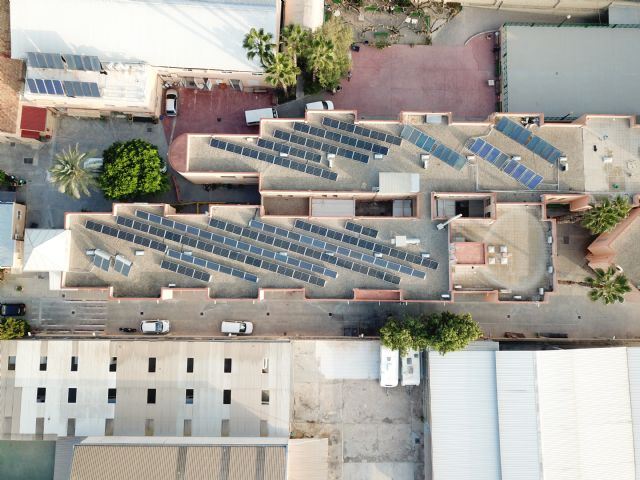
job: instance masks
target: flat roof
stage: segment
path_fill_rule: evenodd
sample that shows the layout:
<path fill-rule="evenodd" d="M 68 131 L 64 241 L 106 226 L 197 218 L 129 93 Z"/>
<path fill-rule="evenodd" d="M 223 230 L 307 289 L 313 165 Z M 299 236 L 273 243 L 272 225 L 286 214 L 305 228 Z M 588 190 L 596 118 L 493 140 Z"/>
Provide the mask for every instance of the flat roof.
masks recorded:
<path fill-rule="evenodd" d="M 636 47 L 640 42 L 640 28 L 614 28 L 609 26 L 557 25 L 538 25 L 528 26 L 507 24 L 502 29 L 503 110 L 510 112 L 542 112 L 549 118 L 577 118 L 584 114 L 640 114 L 640 90 L 636 87 L 640 82 L 640 65 L 634 60 L 638 57 Z"/>
<path fill-rule="evenodd" d="M 5 267 L 12 267 L 13 265 L 15 246 L 15 241 L 13 238 L 13 225 L 14 203 L 10 203 L 0 202 L 0 266 Z"/>
<path fill-rule="evenodd" d="M 98 56 L 101 60 L 145 62 L 158 67 L 167 67 L 261 72 L 261 67 L 257 61 L 248 60 L 242 45 L 244 35 L 252 28 L 263 28 L 277 36 L 279 23 L 279 8 L 274 0 L 157 0 L 153 1 L 87 0 L 79 6 L 77 0 L 60 0 L 53 3 L 46 0 L 24 0 L 11 3 L 11 58 L 24 59 L 29 51 L 72 53 Z"/>

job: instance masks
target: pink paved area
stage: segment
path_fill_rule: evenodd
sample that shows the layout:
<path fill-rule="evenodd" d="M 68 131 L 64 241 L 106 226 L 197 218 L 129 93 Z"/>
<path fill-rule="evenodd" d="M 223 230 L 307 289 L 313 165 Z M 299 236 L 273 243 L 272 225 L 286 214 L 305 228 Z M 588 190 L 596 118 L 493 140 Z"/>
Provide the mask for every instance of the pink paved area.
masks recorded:
<path fill-rule="evenodd" d="M 248 127 L 245 122 L 244 111 L 272 106 L 272 94 L 266 93 L 246 93 L 232 90 L 228 88 L 224 89 L 217 88 L 211 91 L 206 91 L 181 87 L 178 91 L 178 117 L 164 117 L 163 125 L 168 145 L 182 133 L 258 133 L 258 127 Z"/>
<path fill-rule="evenodd" d="M 397 118 L 400 111 L 452 112 L 455 120 L 482 120 L 495 111 L 497 98 L 494 87 L 488 87 L 487 80 L 495 78 L 494 41 L 481 34 L 464 46 L 421 46 L 395 45 L 381 50 L 370 46 L 361 46 L 360 52 L 352 52 L 353 64 L 351 81 L 342 81 L 342 90 L 331 97 L 337 109 L 357 109 L 361 118 Z"/>

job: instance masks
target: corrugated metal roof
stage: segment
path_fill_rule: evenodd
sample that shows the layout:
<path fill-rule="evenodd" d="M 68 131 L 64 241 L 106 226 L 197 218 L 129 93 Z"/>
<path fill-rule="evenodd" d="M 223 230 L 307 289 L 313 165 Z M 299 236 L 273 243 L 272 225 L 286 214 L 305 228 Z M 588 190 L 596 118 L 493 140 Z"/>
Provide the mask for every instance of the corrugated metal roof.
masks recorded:
<path fill-rule="evenodd" d="M 14 203 L 0 203 L 0 267 L 12 267 L 15 247 L 15 241 L 13 238 L 13 217 Z"/>
<path fill-rule="evenodd" d="M 635 347 L 633 348 L 627 348 L 628 373 L 630 394 L 632 417 L 632 423 L 635 451 L 636 480 L 640 480 L 640 348 Z"/>

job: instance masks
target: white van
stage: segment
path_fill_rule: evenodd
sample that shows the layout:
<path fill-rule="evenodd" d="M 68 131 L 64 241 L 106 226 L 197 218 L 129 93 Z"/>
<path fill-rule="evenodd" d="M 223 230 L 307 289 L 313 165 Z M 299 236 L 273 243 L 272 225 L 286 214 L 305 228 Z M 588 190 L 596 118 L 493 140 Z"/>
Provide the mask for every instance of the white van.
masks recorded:
<path fill-rule="evenodd" d="M 399 351 L 390 349 L 382 345 L 380 347 L 380 385 L 387 388 L 392 387 L 396 387 L 398 384 L 399 368 Z"/>
<path fill-rule="evenodd" d="M 413 350 L 409 350 L 405 355 L 401 357 L 401 386 L 416 386 L 420 384 L 421 371 L 420 366 L 420 352 Z"/>
<path fill-rule="evenodd" d="M 245 118 L 247 126 L 255 126 L 260 124 L 260 119 L 271 119 L 278 118 L 277 112 L 275 108 L 264 108 L 260 109 L 249 110 L 245 111 Z"/>
<path fill-rule="evenodd" d="M 229 335 L 250 335 L 253 331 L 253 326 L 252 322 L 244 321 L 223 321 L 221 327 L 221 333 Z"/>

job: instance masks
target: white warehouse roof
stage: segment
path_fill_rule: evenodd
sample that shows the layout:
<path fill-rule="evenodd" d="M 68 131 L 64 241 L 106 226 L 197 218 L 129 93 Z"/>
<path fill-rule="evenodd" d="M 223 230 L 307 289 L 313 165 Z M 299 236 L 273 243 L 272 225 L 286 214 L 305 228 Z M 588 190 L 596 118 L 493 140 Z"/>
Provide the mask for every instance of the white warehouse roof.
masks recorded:
<path fill-rule="evenodd" d="M 640 347 L 556 351 L 464 351 L 443 355 L 429 353 L 433 480 L 455 479 L 518 480 L 550 479 L 567 480 L 593 480 L 605 478 L 620 480 L 637 480 L 640 476 L 640 465 L 636 466 L 640 443 L 634 451 L 634 439 L 640 436 L 640 410 L 631 408 L 640 404 Z"/>
<path fill-rule="evenodd" d="M 84 0 L 80 2 L 76 0 L 21 0 L 12 2 L 10 12 L 12 58 L 26 59 L 26 53 L 32 51 L 96 55 L 103 61 L 145 62 L 158 67 L 168 67 L 244 71 L 262 71 L 258 61 L 249 61 L 242 46 L 243 36 L 253 27 L 276 34 L 279 30 L 279 8 L 275 0 Z"/>

